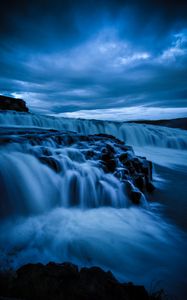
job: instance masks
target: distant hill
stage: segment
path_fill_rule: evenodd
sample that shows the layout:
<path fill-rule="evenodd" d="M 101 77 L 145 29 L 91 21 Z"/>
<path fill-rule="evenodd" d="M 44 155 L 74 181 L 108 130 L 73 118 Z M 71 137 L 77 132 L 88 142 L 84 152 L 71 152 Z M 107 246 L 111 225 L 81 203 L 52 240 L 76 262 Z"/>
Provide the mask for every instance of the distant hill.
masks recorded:
<path fill-rule="evenodd" d="M 187 118 L 176 118 L 178 119 L 161 120 L 144 120 L 130 121 L 127 123 L 132 123 L 145 124 L 156 125 L 169 127 L 173 128 L 177 128 L 187 130 Z"/>

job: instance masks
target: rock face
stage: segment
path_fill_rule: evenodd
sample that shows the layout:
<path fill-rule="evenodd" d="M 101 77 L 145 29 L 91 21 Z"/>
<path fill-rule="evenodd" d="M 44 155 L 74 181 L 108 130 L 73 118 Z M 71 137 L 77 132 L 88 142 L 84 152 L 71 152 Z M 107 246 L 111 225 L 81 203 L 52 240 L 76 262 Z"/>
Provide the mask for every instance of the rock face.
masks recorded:
<path fill-rule="evenodd" d="M 28 112 L 29 110 L 26 105 L 25 101 L 21 99 L 18 99 L 5 96 L 0 95 L 0 110 L 11 110 L 21 112 Z"/>
<path fill-rule="evenodd" d="M 50 300 L 114 300 L 123 300 L 146 300 L 150 299 L 148 294 L 144 287 L 130 283 L 127 284 L 123 283 L 119 283 L 110 271 L 106 272 L 99 267 L 83 268 L 79 271 L 76 265 L 68 263 L 58 264 L 54 263 L 50 263 L 44 265 L 40 264 L 29 264 L 18 269 L 14 275 L 0 275 L 0 297 L 8 297 L 29 300 L 37 300 L 41 299 Z"/>

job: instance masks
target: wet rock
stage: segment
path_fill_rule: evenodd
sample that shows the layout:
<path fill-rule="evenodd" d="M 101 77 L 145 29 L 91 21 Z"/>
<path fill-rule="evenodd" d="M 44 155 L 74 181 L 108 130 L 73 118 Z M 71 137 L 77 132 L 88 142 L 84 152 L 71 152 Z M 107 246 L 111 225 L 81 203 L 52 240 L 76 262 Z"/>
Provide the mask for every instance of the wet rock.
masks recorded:
<path fill-rule="evenodd" d="M 104 172 L 112 174 L 121 181 L 129 179 L 139 191 L 144 193 L 149 192 L 149 193 L 154 191 L 154 187 L 152 183 L 152 163 L 144 157 L 136 156 L 133 151 L 132 147 L 126 145 L 114 137 L 106 134 L 90 135 L 85 136 L 74 132 L 66 132 L 57 130 L 53 131 L 45 129 L 40 130 L 38 129 L 33 129 L 24 131 L 19 129 L 9 129 L 9 133 L 5 132 L 6 133 L 1 132 L 0 140 L 0 144 L 7 144 L 12 142 L 19 143 L 28 145 L 28 142 L 31 146 L 29 152 L 38 158 L 41 162 L 45 164 L 57 173 L 61 172 L 61 166 L 58 160 L 61 160 L 61 156 L 57 157 L 52 155 L 62 154 L 63 148 L 67 148 L 69 158 L 80 163 L 84 163 L 85 159 L 90 161 L 99 168 L 103 168 Z M 134 192 L 134 196 L 130 196 L 133 201 L 137 203 L 139 194 Z M 38 152 L 38 148 L 40 148 L 40 153 Z M 55 148 L 55 152 L 51 150 Z M 80 153 L 83 155 L 81 159 Z"/>
<path fill-rule="evenodd" d="M 114 155 L 116 151 L 115 150 L 115 149 L 112 145 L 107 143 L 106 146 L 107 151 L 110 153 L 112 154 L 110 155 Z"/>
<path fill-rule="evenodd" d="M 39 157 L 40 162 L 41 162 L 49 167 L 57 173 L 60 173 L 62 169 L 61 168 L 60 164 L 55 158 L 50 156 L 51 157 L 47 156 L 43 156 Z"/>
<path fill-rule="evenodd" d="M 21 99 L 18 99 L 1 95 L 0 96 L 0 110 L 12 110 L 20 112 L 28 112 L 29 110 L 26 105 L 25 101 Z"/>
<path fill-rule="evenodd" d="M 119 145 L 122 145 L 123 147 L 124 143 L 124 142 L 111 135 L 107 134 L 96 134 L 93 136 L 100 138 L 101 139 L 102 138 L 107 139 L 111 139 L 111 140 Z"/>
<path fill-rule="evenodd" d="M 147 176 L 149 180 L 152 180 L 152 162 L 149 161 L 144 158 L 142 161 L 142 166 L 141 170 L 142 168 L 142 173 L 143 173 Z"/>
<path fill-rule="evenodd" d="M 132 190 L 130 194 L 131 202 L 132 200 L 133 204 L 139 205 L 141 202 L 141 197 L 142 195 L 140 191 L 136 190 Z"/>
<path fill-rule="evenodd" d="M 99 267 L 83 268 L 79 271 L 77 266 L 73 264 L 67 263 L 60 264 L 52 263 L 46 265 L 38 264 L 29 264 L 24 266 L 17 270 L 16 276 L 10 276 L 4 279 L 4 289 L 0 291 L 0 296 L 5 297 L 10 297 L 28 300 L 39 300 L 43 299 L 48 300 L 105 300 L 149 300 L 149 295 L 143 286 L 134 285 L 131 283 L 119 283 L 110 271 L 106 272 Z M 0 286 L 2 284 L 0 276 Z"/>
<path fill-rule="evenodd" d="M 116 165 L 116 160 L 115 160 L 113 151 L 109 150 L 106 146 L 106 148 L 103 148 L 102 152 L 101 159 L 104 165 L 104 168 L 106 172 L 113 173 L 115 171 L 117 164 Z"/>
<path fill-rule="evenodd" d="M 122 163 L 126 161 L 128 158 L 128 152 L 122 152 L 124 153 L 120 154 L 119 159 Z"/>
<path fill-rule="evenodd" d="M 127 145 L 123 144 L 124 145 L 120 145 L 120 148 L 121 150 L 126 152 L 127 151 L 132 152 L 134 155 L 134 152 L 132 146 Z"/>
<path fill-rule="evenodd" d="M 114 174 L 114 176 L 115 176 L 120 180 L 122 181 L 127 179 L 129 175 L 129 173 L 128 169 L 122 168 L 117 168 Z"/>
<path fill-rule="evenodd" d="M 155 186 L 150 182 L 147 182 L 146 184 L 146 188 L 149 193 L 151 193 L 155 190 Z"/>
<path fill-rule="evenodd" d="M 128 192 L 129 197 L 133 204 L 138 205 L 141 203 L 141 199 L 142 195 L 141 191 L 136 188 L 131 181 L 127 180 L 124 181 L 124 183 L 126 188 L 127 194 Z"/>
<path fill-rule="evenodd" d="M 75 206 L 79 204 L 80 202 L 80 188 L 78 174 L 74 173 L 71 177 L 69 185 L 69 196 L 71 203 L 72 206 Z"/>
<path fill-rule="evenodd" d="M 152 180 L 153 178 L 152 179 L 153 167 L 153 163 L 150 161 L 148 161 L 149 167 L 149 179 Z"/>
<path fill-rule="evenodd" d="M 138 176 L 137 174 L 133 180 L 134 183 L 136 187 L 138 187 L 142 192 L 144 190 L 145 186 L 145 180 L 143 174 L 138 174 Z"/>
<path fill-rule="evenodd" d="M 133 160 L 134 158 L 133 152 L 132 154 L 129 150 L 125 152 L 124 152 L 119 155 L 119 158 L 120 162 L 121 162 L 125 165 L 127 161 Z"/>
<path fill-rule="evenodd" d="M 95 152 L 92 150 L 85 150 L 87 151 L 82 151 L 85 156 L 86 159 L 90 159 L 94 157 L 95 156 Z"/>
<path fill-rule="evenodd" d="M 128 160 L 122 164 L 129 170 L 130 175 L 134 175 L 136 173 L 136 169 L 135 168 L 132 160 Z"/>
<path fill-rule="evenodd" d="M 42 147 L 41 149 L 44 156 L 51 156 L 52 154 L 52 152 L 50 151 L 51 150 L 46 147 Z"/>

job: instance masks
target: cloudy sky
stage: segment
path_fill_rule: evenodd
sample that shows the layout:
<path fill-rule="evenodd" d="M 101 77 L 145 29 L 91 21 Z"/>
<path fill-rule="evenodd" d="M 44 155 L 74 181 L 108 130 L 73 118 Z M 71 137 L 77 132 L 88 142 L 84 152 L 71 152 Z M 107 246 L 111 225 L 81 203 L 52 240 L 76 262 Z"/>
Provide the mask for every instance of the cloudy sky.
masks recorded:
<path fill-rule="evenodd" d="M 109 112 L 123 110 L 128 107 L 135 108 L 153 107 L 160 108 L 174 108 L 181 111 L 187 107 L 187 1 L 134 0 L 71 0 L 67 1 L 59 0 L 24 0 L 5 1 L 1 0 L 0 5 L 0 94 L 25 98 L 31 110 L 46 113 L 63 113 L 75 115 L 79 111 L 83 112 L 88 111 Z"/>

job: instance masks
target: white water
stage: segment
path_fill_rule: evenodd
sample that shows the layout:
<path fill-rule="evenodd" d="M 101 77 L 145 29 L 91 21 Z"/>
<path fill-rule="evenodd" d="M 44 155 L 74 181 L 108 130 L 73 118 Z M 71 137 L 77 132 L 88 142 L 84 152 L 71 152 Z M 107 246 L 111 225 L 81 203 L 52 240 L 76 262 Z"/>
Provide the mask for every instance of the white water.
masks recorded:
<path fill-rule="evenodd" d="M 47 128 L 61 130 L 75 131 L 86 135 L 91 134 L 103 133 L 110 134 L 124 141 L 128 144 L 134 146 L 148 146 L 179 149 L 182 150 L 187 149 L 187 132 L 183 130 L 170 128 L 159 126 L 149 125 L 128 123 L 112 122 L 108 121 L 88 120 L 74 119 L 62 118 L 58 118 L 46 116 L 41 116 L 32 114 L 18 113 L 14 112 L 13 114 L 9 112 L 0 114 L 0 126 L 17 126 Z"/>
<path fill-rule="evenodd" d="M 42 213 L 57 206 L 62 207 L 71 207 L 90 208 L 102 206 L 109 206 L 121 208 L 127 207 L 129 202 L 125 190 L 124 184 L 120 182 L 117 178 L 110 174 L 106 174 L 102 169 L 98 167 L 96 162 L 86 161 L 83 155 L 78 149 L 70 148 L 65 148 L 61 149 L 54 147 L 46 148 L 52 153 L 52 157 L 58 162 L 61 171 L 57 173 L 45 165 L 40 162 L 37 158 L 42 152 L 43 146 L 32 146 L 28 144 L 23 146 L 16 144 L 12 144 L 7 147 L 0 147 L 0 185 L 1 191 L 0 216 L 6 216 L 10 214 L 27 214 Z"/>
<path fill-rule="evenodd" d="M 185 250 L 187 249 L 183 234 L 174 227 L 164 222 L 158 213 L 151 212 L 132 207 L 128 209 L 101 208 L 88 210 L 66 209 L 59 208 L 42 215 L 7 221 L 1 227 L 0 241 L 1 249 L 0 264 L 8 264 L 9 266 L 16 267 L 29 262 L 41 262 L 46 263 L 50 261 L 62 262 L 63 261 L 70 261 L 82 266 L 98 265 L 102 267 L 106 270 L 112 270 L 117 277 L 123 281 L 131 281 L 146 285 L 149 290 L 152 284 L 155 289 L 157 284 L 157 288 L 165 287 L 166 291 L 178 295 L 185 292 L 186 272 L 186 267 L 184 263 L 186 258 Z M 180 273 L 180 280 L 177 280 L 176 276 L 179 278 Z"/>
<path fill-rule="evenodd" d="M 163 287 L 173 295 L 177 295 L 181 299 L 186 299 L 186 291 L 187 271 L 186 256 L 187 246 L 185 233 L 165 219 L 162 205 L 151 204 L 146 208 L 129 206 L 121 183 L 110 174 L 106 174 L 93 162 L 86 162 L 78 149 L 56 149 L 52 142 L 44 145 L 49 148 L 54 158 L 58 158 L 63 173 L 56 173 L 52 170 L 38 161 L 37 156 L 43 145 L 31 147 L 29 144 L 23 145 L 17 143 L 1 147 L 0 154 L 0 169 L 1 209 L 8 218 L 2 220 L 0 226 L 0 262 L 2 267 L 11 267 L 15 268 L 25 263 L 41 261 L 45 263 L 51 260 L 60 262 L 68 260 L 83 265 L 99 265 L 107 270 L 111 269 L 120 280 L 132 281 L 146 285 L 148 289 L 157 281 L 161 281 L 158 287 Z M 42 116 L 13 113 L 0 114 L 0 122 L 1 126 L 38 127 L 77 131 L 84 134 L 107 133 L 124 140 L 128 144 L 133 146 L 138 154 L 145 155 L 156 163 L 172 168 L 173 172 L 179 166 L 186 167 L 187 132 L 182 130 L 147 125 L 68 119 L 58 119 Z M 70 178 L 74 178 L 77 186 L 76 192 L 72 195 L 72 184 Z M 76 207 L 66 199 L 68 194 L 69 199 L 79 195 L 76 201 Z M 98 181 L 102 183 L 103 190 L 96 188 Z M 161 174 L 158 174 L 158 179 L 165 181 Z M 102 207 L 103 203 L 109 207 Z"/>

